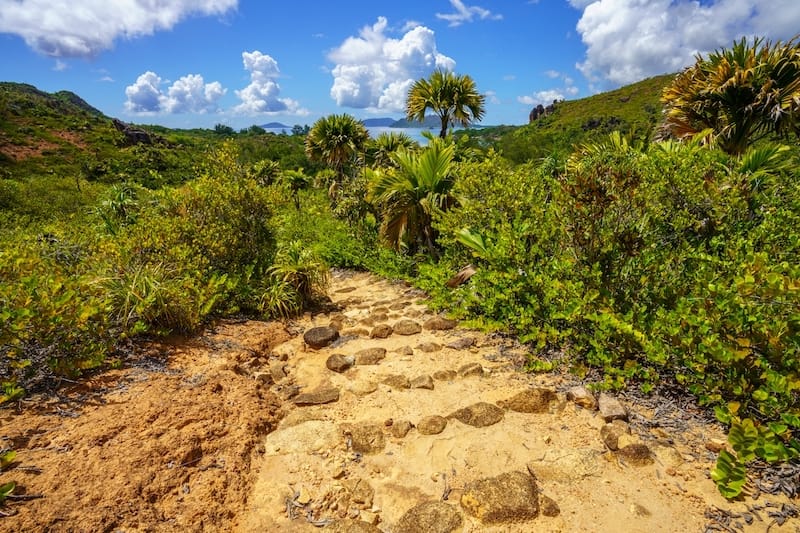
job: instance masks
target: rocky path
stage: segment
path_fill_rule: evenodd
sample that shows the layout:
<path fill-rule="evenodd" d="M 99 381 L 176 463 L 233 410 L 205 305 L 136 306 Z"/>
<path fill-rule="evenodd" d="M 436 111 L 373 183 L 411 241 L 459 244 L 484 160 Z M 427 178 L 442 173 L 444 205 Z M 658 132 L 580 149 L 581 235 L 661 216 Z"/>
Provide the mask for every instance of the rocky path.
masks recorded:
<path fill-rule="evenodd" d="M 659 421 L 670 413 L 620 403 L 610 396 L 597 398 L 559 376 L 534 376 L 517 371 L 525 351 L 506 339 L 494 338 L 458 327 L 454 322 L 428 312 L 417 291 L 361 273 L 335 273 L 330 294 L 339 311 L 307 317 L 295 324 L 295 337 L 273 349 L 270 370 L 256 375 L 287 400 L 288 410 L 278 427 L 266 437 L 265 450 L 245 515 L 237 521 L 242 531 L 349 531 L 420 532 L 609 531 L 644 532 L 703 531 L 707 511 L 718 506 L 730 508 L 707 477 L 723 435 L 717 427 L 677 427 Z"/>

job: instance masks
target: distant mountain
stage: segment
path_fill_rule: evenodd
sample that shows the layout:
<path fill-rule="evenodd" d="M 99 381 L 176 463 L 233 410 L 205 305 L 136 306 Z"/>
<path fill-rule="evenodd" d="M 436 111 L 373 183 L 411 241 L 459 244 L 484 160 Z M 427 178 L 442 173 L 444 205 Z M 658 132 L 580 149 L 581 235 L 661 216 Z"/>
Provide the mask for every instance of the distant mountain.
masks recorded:
<path fill-rule="evenodd" d="M 438 116 L 432 115 L 428 115 L 422 123 L 415 121 L 409 121 L 404 118 L 396 121 L 389 127 L 398 128 L 427 128 L 434 129 L 438 131 L 441 127 L 441 120 Z"/>
<path fill-rule="evenodd" d="M 291 129 L 291 126 L 288 126 L 279 122 L 271 122 L 269 123 L 260 125 L 261 128 L 268 129 Z"/>
<path fill-rule="evenodd" d="M 362 120 L 362 123 L 367 127 L 392 127 L 398 120 L 393 118 L 387 117 L 383 117 L 381 118 L 371 118 Z"/>

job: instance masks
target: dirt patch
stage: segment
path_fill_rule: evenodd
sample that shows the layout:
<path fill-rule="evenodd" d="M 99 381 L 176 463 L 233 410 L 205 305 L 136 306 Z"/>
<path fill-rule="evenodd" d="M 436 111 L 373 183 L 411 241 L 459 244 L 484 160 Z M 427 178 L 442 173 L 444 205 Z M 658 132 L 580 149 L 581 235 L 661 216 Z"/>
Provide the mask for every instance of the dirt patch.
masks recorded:
<path fill-rule="evenodd" d="M 0 519 L 1 531 L 206 531 L 231 529 L 246 504 L 255 473 L 251 465 L 263 451 L 263 437 L 276 425 L 281 415 L 280 400 L 243 368 L 267 364 L 271 347 L 288 337 L 282 325 L 247 322 L 221 324 L 216 330 L 191 341 L 147 346 L 130 368 L 110 371 L 61 392 L 57 398 L 34 398 L 12 409 L 0 410 L 0 447 L 17 450 L 17 467 L 0 474 L 0 481 L 16 480 L 19 494 L 42 495 L 41 499 L 13 503 L 3 509 L 16 514 Z"/>

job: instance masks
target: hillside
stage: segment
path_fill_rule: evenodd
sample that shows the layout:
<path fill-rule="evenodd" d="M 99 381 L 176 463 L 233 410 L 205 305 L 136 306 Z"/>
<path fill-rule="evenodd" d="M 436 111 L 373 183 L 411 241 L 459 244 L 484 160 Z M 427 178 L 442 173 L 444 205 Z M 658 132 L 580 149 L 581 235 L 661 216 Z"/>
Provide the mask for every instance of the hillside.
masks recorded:
<path fill-rule="evenodd" d="M 660 94 L 675 76 L 670 74 L 651 78 L 611 91 L 576 100 L 562 102 L 556 105 L 554 112 L 524 126 L 502 126 L 470 131 L 469 136 L 482 146 L 491 146 L 502 151 L 506 157 L 518 163 L 547 156 L 555 152 L 562 154 L 574 145 L 598 139 L 616 130 L 639 139 L 649 139 L 661 118 Z"/>

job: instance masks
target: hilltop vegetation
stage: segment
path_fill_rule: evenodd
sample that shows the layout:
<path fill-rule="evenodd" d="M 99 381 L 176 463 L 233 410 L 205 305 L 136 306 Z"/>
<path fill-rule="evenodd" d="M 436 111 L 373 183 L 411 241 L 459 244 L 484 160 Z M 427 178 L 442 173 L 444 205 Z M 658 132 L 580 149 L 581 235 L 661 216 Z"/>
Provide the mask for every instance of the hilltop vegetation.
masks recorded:
<path fill-rule="evenodd" d="M 757 40 L 750 51 L 727 58 L 729 76 L 679 90 L 670 76 L 655 78 L 603 95 L 557 105 L 553 113 L 524 128 L 432 138 L 425 149 L 398 133 L 369 140 L 364 125 L 347 114 L 321 118 L 306 135 L 268 135 L 258 128 L 177 131 L 151 127 L 159 142 L 127 147 L 108 119 L 65 99 L 17 88 L 21 102 L 3 134 L 4 154 L 23 146 L 32 148 L 26 157 L 7 156 L 0 181 L 0 208 L 5 221 L 0 260 L 0 402 L 21 396 L 26 388 L 48 385 L 56 375 L 73 375 L 124 354 L 123 344 L 138 335 L 196 330 L 212 317 L 243 313 L 258 317 L 291 316 L 316 302 L 329 266 L 373 269 L 385 275 L 406 277 L 432 294 L 436 305 L 480 328 L 510 332 L 530 346 L 530 371 L 568 370 L 589 380 L 596 389 L 669 387 L 692 393 L 731 427 L 732 453 L 724 451 L 713 477 L 727 497 L 746 491 L 744 465 L 752 459 L 782 462 L 800 456 L 800 188 L 797 133 L 800 122 L 800 53 L 792 42 L 767 56 L 782 56 L 779 73 L 796 72 L 779 80 L 762 62 L 736 59 L 759 57 Z M 436 85 L 449 83 L 444 72 L 421 84 L 432 88 L 409 104 L 410 116 L 435 108 L 443 124 L 470 122 L 483 114 L 479 93 L 459 110 Z M 707 101 L 713 121 L 683 113 L 675 94 Z M 757 133 L 744 150 L 726 141 L 742 119 Z M 466 284 L 447 281 L 468 262 L 476 271 Z M 76 135 L 53 151 L 39 150 L 43 143 L 63 139 L 67 130 Z M 674 112 L 662 123 L 661 95 Z M 734 112 L 749 98 L 746 118 Z M 58 106 L 74 106 L 73 112 L 54 114 Z M 738 105 L 725 107 L 732 91 Z M 656 142 L 656 129 L 670 140 Z M 698 68 L 720 72 L 698 60 Z M 26 200 L 37 193 L 46 203 Z"/>

